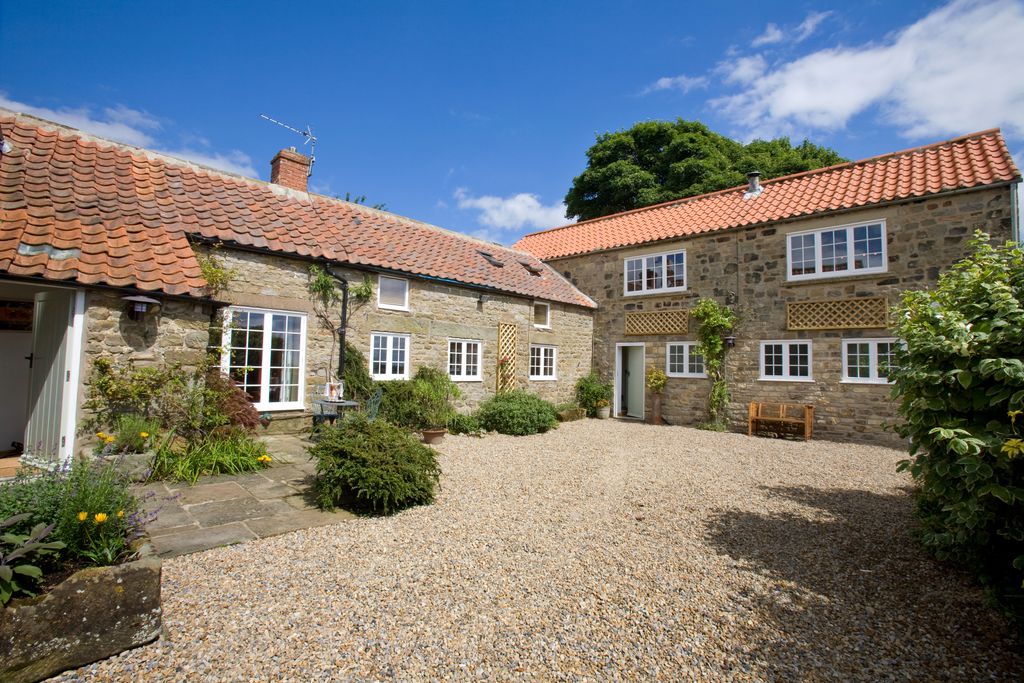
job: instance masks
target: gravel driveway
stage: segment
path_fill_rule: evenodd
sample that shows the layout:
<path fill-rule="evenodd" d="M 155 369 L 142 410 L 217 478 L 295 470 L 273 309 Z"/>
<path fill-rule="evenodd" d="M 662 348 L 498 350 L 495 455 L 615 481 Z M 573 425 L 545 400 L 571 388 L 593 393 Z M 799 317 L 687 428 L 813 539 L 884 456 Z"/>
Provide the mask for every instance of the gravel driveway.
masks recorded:
<path fill-rule="evenodd" d="M 448 437 L 441 448 L 444 473 L 439 502 L 385 519 L 363 519 L 177 558 L 164 564 L 165 640 L 59 677 L 62 681 L 255 680 L 285 681 L 470 679 L 475 680 L 1020 680 L 1024 664 L 1004 625 L 962 575 L 929 559 L 913 541 L 909 479 L 893 470 L 902 453 L 882 448 L 820 442 L 792 442 L 590 419 L 536 437 Z"/>

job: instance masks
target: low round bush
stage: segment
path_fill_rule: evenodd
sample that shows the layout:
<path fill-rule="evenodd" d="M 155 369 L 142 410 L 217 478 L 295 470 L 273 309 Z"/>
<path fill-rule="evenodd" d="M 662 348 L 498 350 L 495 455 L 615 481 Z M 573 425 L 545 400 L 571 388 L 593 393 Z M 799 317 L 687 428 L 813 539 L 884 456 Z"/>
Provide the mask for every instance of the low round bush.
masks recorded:
<path fill-rule="evenodd" d="M 467 414 L 455 413 L 449 418 L 448 425 L 448 429 L 451 434 L 462 434 L 479 435 L 481 428 L 480 422 L 475 414 Z"/>
<path fill-rule="evenodd" d="M 476 414 L 480 424 L 484 430 L 519 436 L 541 433 L 557 426 L 558 422 L 554 405 L 532 394 L 518 390 L 498 394 L 483 403 Z"/>
<path fill-rule="evenodd" d="M 435 452 L 407 431 L 379 418 L 372 421 L 357 413 L 348 417 L 337 426 L 323 429 L 318 442 L 308 450 L 317 468 L 316 497 L 319 507 L 329 510 L 339 507 L 356 511 L 389 514 L 404 508 L 433 502 L 440 474 Z"/>

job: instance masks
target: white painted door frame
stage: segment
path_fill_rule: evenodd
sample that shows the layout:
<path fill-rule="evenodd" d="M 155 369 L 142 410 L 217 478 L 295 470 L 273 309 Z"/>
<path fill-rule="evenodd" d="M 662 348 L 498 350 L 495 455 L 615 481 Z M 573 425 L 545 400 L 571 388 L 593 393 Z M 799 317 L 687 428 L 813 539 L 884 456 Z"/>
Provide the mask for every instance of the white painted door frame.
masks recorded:
<path fill-rule="evenodd" d="M 622 388 L 622 349 L 625 347 L 633 347 L 641 349 L 641 367 L 646 367 L 646 346 L 644 342 L 624 342 L 616 344 L 615 353 L 615 363 L 614 386 L 613 416 L 618 416 L 620 412 L 620 408 Z M 641 405 L 640 416 L 645 415 L 645 392 L 641 391 Z"/>
<path fill-rule="evenodd" d="M 59 344 L 59 373 L 50 380 L 51 391 L 59 392 L 59 405 L 53 406 L 60 414 L 51 418 L 47 417 L 45 401 L 36 396 L 34 404 L 30 405 L 29 423 L 26 427 L 24 463 L 42 468 L 61 467 L 71 462 L 75 452 L 76 434 L 82 352 L 85 320 L 85 290 L 47 287 L 37 290 L 37 306 L 39 292 L 65 291 L 71 299 L 63 310 L 67 311 L 67 320 L 53 322 L 62 332 L 63 337 Z M 57 429 L 51 433 L 53 450 L 40 452 L 31 442 L 40 430 L 40 419 L 44 425 L 52 418 Z M 33 325 L 33 336 L 45 332 L 37 326 Z M 33 354 L 36 349 L 35 337 L 33 343 Z M 46 359 L 34 359 L 37 363 Z M 40 417 L 39 410 L 45 411 Z M 47 428 L 43 426 L 43 436 Z M 39 381 L 35 377 L 32 382 Z"/>

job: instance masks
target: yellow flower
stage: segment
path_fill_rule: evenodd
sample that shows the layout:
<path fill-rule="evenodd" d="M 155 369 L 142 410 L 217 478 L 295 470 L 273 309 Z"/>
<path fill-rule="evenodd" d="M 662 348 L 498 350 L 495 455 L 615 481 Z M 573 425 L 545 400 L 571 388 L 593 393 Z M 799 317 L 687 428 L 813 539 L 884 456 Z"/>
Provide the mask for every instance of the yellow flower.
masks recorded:
<path fill-rule="evenodd" d="M 77 516 L 79 521 L 82 522 L 86 521 L 88 518 L 88 513 L 84 511 L 80 511 Z"/>
<path fill-rule="evenodd" d="M 1009 459 L 1012 459 L 1019 455 L 1024 454 L 1024 439 L 1016 438 L 1006 440 L 1001 449 L 1005 453 L 1006 453 Z"/>
<path fill-rule="evenodd" d="M 268 463 L 272 461 L 272 458 L 268 455 L 265 454 L 260 456 L 257 459 L 258 461 L 264 463 Z"/>
<path fill-rule="evenodd" d="M 100 524 L 106 521 L 109 516 L 105 513 L 99 512 L 94 515 L 94 524 Z"/>
<path fill-rule="evenodd" d="M 115 442 L 116 438 L 112 435 L 108 435 L 105 439 L 106 443 L 111 443 Z"/>
<path fill-rule="evenodd" d="M 101 432 L 97 432 L 96 436 L 100 439 L 104 439 L 106 438 L 106 434 L 104 432 L 100 431 Z"/>
<path fill-rule="evenodd" d="M 120 519 L 123 519 L 125 514 L 123 510 L 119 510 L 117 513 L 117 517 Z"/>
<path fill-rule="evenodd" d="M 144 438 L 148 438 L 150 433 L 143 431 L 139 433 L 140 437 Z"/>
<path fill-rule="evenodd" d="M 1008 411 L 1008 414 L 1011 420 L 1011 425 L 1015 425 L 1016 418 L 1020 416 L 1024 411 L 1020 410 Z"/>

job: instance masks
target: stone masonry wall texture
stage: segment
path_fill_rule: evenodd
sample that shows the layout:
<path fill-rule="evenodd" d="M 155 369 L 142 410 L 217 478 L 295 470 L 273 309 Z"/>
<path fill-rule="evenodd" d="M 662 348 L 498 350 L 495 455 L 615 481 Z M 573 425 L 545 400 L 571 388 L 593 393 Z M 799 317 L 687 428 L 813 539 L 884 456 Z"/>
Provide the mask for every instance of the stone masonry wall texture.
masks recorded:
<path fill-rule="evenodd" d="M 841 339 L 892 337 L 885 329 L 806 331 L 786 330 L 786 303 L 884 295 L 890 305 L 898 303 L 902 290 L 933 287 L 941 273 L 966 254 L 968 242 L 977 228 L 990 233 L 997 243 L 1011 238 L 1010 189 L 1000 188 L 945 195 L 825 217 L 814 217 L 757 227 L 729 230 L 637 247 L 552 260 L 550 264 L 600 304 L 594 318 L 594 366 L 603 377 L 613 378 L 617 342 L 645 342 L 647 364 L 665 369 L 667 341 L 696 341 L 697 321 L 690 320 L 688 335 L 633 337 L 624 335 L 625 312 L 634 310 L 655 311 L 670 308 L 691 309 L 700 297 L 711 297 L 724 304 L 731 299 L 740 319 L 736 332 L 736 346 L 727 355 L 726 374 L 732 397 L 728 412 L 731 429 L 745 431 L 747 406 L 751 400 L 815 404 L 815 438 L 902 446 L 900 439 L 884 426 L 897 420 L 896 408 L 889 385 L 842 383 Z M 886 220 L 888 268 L 886 273 L 792 282 L 787 281 L 787 233 L 876 220 Z M 687 249 L 687 290 L 673 295 L 623 296 L 623 260 L 628 257 L 674 249 Z M 811 339 L 813 382 L 760 381 L 760 341 Z M 670 378 L 663 397 L 663 415 L 671 424 L 694 425 L 704 419 L 709 382 L 705 379 Z M 649 395 L 645 403 L 649 417 L 652 401 Z"/>
<path fill-rule="evenodd" d="M 510 322 L 518 327 L 517 362 L 517 386 L 555 402 L 571 399 L 576 379 L 590 371 L 591 361 L 592 314 L 588 309 L 551 303 L 551 330 L 537 329 L 533 324 L 533 301 L 524 298 L 487 293 L 482 304 L 477 290 L 409 277 L 409 312 L 378 308 L 378 274 L 336 267 L 335 271 L 355 286 L 368 277 L 374 285 L 374 295 L 366 304 L 351 300 L 347 338 L 369 361 L 372 332 L 385 332 L 410 334 L 410 376 L 422 365 L 447 370 L 448 339 L 480 340 L 482 344 L 482 381 L 457 382 L 464 395 L 459 407 L 469 410 L 495 391 L 497 359 L 497 325 Z M 218 253 L 219 260 L 235 273 L 226 291 L 217 296 L 235 305 L 299 312 L 307 314 L 306 404 L 317 398 L 316 389 L 325 382 L 328 371 L 337 367 L 337 344 L 331 332 L 316 317 L 307 290 L 308 262 L 302 260 L 223 248 Z M 557 381 L 530 381 L 527 376 L 529 345 L 533 343 L 557 346 Z M 297 415 L 283 413 L 274 415 L 275 423 Z"/>

